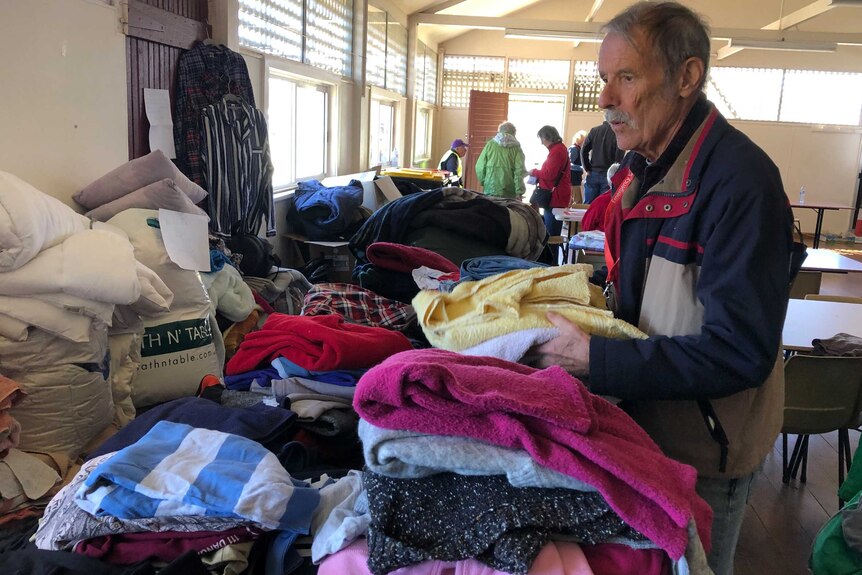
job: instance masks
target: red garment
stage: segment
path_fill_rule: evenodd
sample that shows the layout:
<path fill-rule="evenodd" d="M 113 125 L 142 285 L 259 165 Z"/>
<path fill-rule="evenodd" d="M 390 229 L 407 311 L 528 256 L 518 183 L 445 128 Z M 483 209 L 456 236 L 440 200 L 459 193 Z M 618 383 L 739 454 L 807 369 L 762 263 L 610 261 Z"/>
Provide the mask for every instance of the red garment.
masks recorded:
<path fill-rule="evenodd" d="M 581 549 L 586 557 L 590 567 L 595 575 L 617 575 L 621 574 L 656 575 L 669 575 L 673 572 L 671 560 L 667 554 L 660 549 L 635 549 L 623 544 L 604 543 L 592 545 L 582 545 Z"/>
<path fill-rule="evenodd" d="M 424 248 L 387 242 L 374 242 L 366 250 L 366 257 L 371 264 L 381 268 L 408 274 L 420 267 L 425 266 L 443 272 L 458 272 L 460 268 L 444 256 Z"/>
<path fill-rule="evenodd" d="M 571 193 L 570 166 L 568 150 L 561 141 L 548 147 L 548 155 L 541 168 L 531 170 L 530 175 L 537 177 L 539 186 L 548 189 L 553 189 L 557 177 L 562 175 L 552 196 L 550 204 L 551 207 L 567 207 L 571 199 Z"/>
<path fill-rule="evenodd" d="M 611 199 L 611 191 L 606 191 L 598 196 L 590 203 L 581 223 L 581 231 L 588 231 L 597 230 L 604 232 L 605 217 L 606 211 Z"/>
<path fill-rule="evenodd" d="M 101 536 L 80 541 L 73 549 L 74 553 L 98 559 L 116 565 L 131 565 L 145 560 L 171 562 L 191 549 L 201 555 L 215 551 L 228 545 L 255 540 L 263 532 L 253 527 L 237 527 L 223 531 L 180 532 L 176 531 L 152 532 L 138 532 Z"/>
<path fill-rule="evenodd" d="M 256 291 L 252 290 L 253 296 L 256 304 L 260 306 L 263 312 L 267 314 L 274 313 L 275 311 L 273 307 Z"/>
<path fill-rule="evenodd" d="M 252 332 L 246 335 L 237 352 L 228 362 L 225 371 L 228 376 L 253 370 L 279 357 L 284 357 L 309 371 L 330 371 L 344 369 L 362 369 L 370 367 L 398 352 L 412 349 L 410 341 L 401 333 L 381 328 L 348 323 L 340 315 L 297 316 L 275 313 L 269 316 L 260 330 Z"/>

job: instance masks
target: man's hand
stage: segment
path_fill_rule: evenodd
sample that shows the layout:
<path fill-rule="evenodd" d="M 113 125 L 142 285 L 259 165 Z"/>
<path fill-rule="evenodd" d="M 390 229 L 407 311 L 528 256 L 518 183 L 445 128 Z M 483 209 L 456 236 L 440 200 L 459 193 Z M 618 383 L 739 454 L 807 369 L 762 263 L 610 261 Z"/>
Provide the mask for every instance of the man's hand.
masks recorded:
<path fill-rule="evenodd" d="M 558 314 L 549 311 L 547 318 L 560 332 L 556 338 L 529 350 L 524 361 L 534 367 L 545 368 L 554 365 L 558 365 L 574 376 L 585 379 L 589 374 L 589 354 L 590 336 L 577 325 Z"/>

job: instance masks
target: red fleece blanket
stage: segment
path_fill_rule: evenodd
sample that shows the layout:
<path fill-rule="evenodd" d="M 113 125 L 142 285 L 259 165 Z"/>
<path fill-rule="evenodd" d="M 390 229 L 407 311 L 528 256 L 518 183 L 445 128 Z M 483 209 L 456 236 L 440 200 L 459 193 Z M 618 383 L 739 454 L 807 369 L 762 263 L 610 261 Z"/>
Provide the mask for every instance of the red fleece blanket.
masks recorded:
<path fill-rule="evenodd" d="M 366 253 L 369 262 L 381 268 L 403 273 L 410 274 L 413 270 L 423 266 L 436 270 L 446 272 L 458 272 L 460 268 L 444 256 L 430 250 L 419 247 L 386 242 L 376 242 L 368 246 Z"/>
<path fill-rule="evenodd" d="M 284 357 L 309 371 L 329 371 L 341 369 L 364 369 L 372 366 L 393 354 L 411 349 L 411 344 L 403 334 L 382 328 L 346 323 L 340 315 L 330 315 L 306 317 L 274 313 L 269 316 L 260 330 L 247 334 L 236 353 L 226 364 L 226 375 L 232 375 L 250 371 L 279 357 Z"/>

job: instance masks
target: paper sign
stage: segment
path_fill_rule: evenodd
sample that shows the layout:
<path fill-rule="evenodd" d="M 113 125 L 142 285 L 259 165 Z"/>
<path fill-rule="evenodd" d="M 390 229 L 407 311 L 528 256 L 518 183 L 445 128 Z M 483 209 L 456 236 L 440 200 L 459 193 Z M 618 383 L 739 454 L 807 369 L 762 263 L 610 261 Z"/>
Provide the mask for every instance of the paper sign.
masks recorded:
<path fill-rule="evenodd" d="M 154 89 L 144 89 L 145 112 L 150 125 L 149 139 L 150 151 L 160 150 L 169 158 L 176 158 L 174 142 L 172 117 L 168 90 Z"/>
<path fill-rule="evenodd" d="M 208 235 L 208 217 L 204 215 L 183 213 L 159 208 L 159 222 L 163 240 L 169 258 L 182 269 L 209 272 L 211 268 Z"/>

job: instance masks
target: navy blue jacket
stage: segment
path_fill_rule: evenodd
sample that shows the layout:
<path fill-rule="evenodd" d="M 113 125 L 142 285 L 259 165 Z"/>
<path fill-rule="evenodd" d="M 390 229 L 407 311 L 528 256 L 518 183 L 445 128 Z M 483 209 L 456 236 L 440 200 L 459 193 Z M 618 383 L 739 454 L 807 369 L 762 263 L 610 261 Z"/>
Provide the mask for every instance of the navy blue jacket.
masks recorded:
<path fill-rule="evenodd" d="M 590 387 L 593 392 L 623 398 L 625 408 L 644 427 L 669 456 L 695 466 L 702 475 L 739 477 L 753 471 L 772 447 L 783 417 L 783 368 L 779 353 L 782 327 L 789 293 L 789 262 L 792 243 L 792 214 L 776 166 L 759 147 L 732 126 L 704 99 L 699 100 L 666 151 L 650 166 L 642 155 L 629 152 L 615 177 L 606 233 L 612 261 L 618 259 L 613 272 L 616 315 L 648 332 L 650 339 L 625 341 L 593 337 L 590 346 Z M 725 472 L 719 473 L 720 447 L 708 431 L 698 401 L 709 399 L 730 441 Z"/>

